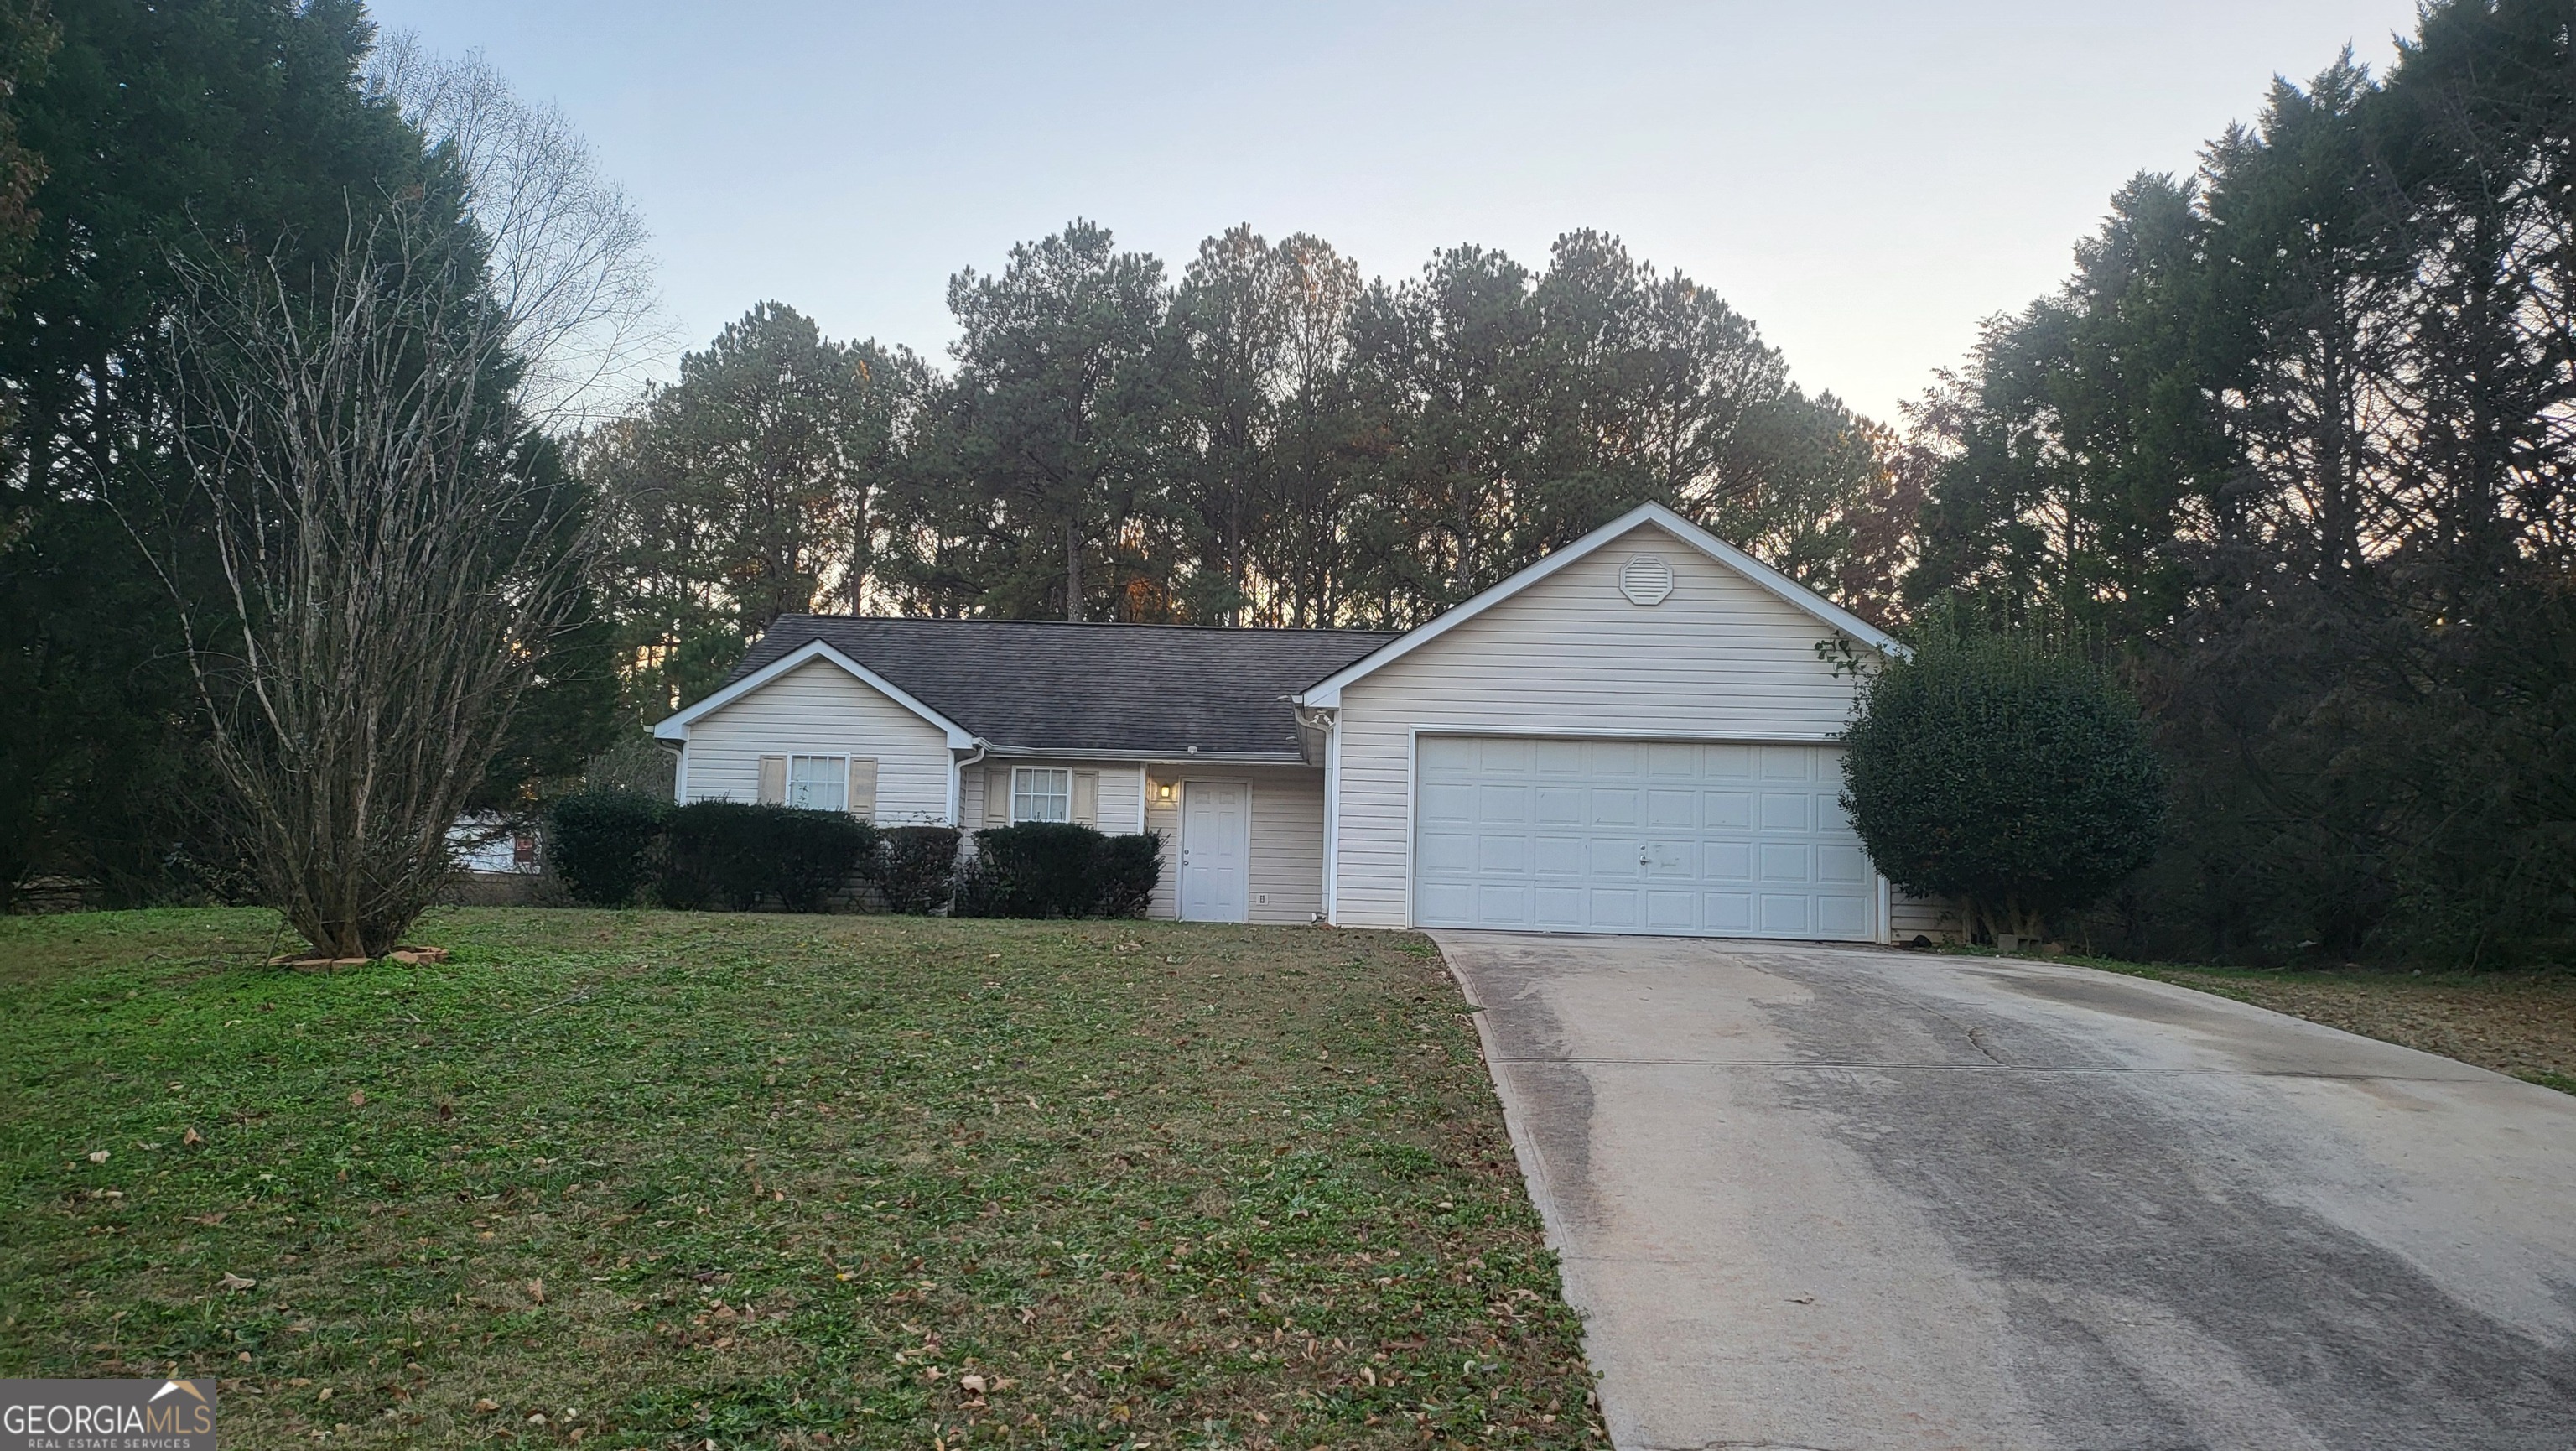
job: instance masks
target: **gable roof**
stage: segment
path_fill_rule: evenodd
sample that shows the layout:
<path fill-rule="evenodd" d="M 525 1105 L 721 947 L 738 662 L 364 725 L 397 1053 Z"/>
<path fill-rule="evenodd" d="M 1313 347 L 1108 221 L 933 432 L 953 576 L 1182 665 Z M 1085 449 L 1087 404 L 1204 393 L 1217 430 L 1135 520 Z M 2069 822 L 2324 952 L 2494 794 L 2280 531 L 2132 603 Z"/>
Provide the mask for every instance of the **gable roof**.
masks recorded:
<path fill-rule="evenodd" d="M 1399 659 L 1462 624 L 1645 525 L 1653 525 L 1811 617 L 1859 643 L 1899 657 L 1910 652 L 1893 637 L 1738 548 L 1729 545 L 1664 505 L 1649 501 L 1449 610 L 1434 620 L 1392 639 L 1382 648 L 1339 669 L 1297 694 L 1296 704 L 1313 708 L 1338 707 L 1341 688 Z"/>
<path fill-rule="evenodd" d="M 752 656 L 760 651 L 757 644 L 711 694 L 674 714 L 653 727 L 656 738 L 686 740 L 690 724 L 808 663 L 819 659 L 837 667 L 880 692 L 942 733 L 951 748 L 971 748 L 976 742 L 975 735 L 909 693 L 841 652 L 824 639 L 811 639 L 773 653 L 765 663 L 754 664 Z"/>
<path fill-rule="evenodd" d="M 654 727 L 660 738 L 685 740 L 690 723 L 795 668 L 818 660 L 848 671 L 947 733 L 952 747 L 1122 758 L 1177 757 L 1301 760 L 1300 739 L 1291 695 L 1398 637 L 1382 632 L 790 615 L 776 621 L 714 693 Z"/>

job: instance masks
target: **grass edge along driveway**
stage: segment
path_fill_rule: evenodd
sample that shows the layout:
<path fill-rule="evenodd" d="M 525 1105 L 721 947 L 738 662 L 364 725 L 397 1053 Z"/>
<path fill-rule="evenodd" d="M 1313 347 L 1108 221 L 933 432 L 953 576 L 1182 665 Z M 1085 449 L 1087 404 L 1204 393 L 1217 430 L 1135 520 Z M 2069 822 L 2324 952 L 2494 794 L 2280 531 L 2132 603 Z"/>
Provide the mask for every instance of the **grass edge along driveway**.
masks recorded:
<path fill-rule="evenodd" d="M 2576 1095 L 2576 972 L 2537 970 L 2432 973 L 2362 968 L 2281 970 L 2131 961 L 2079 954 L 2055 954 L 2036 958 L 2166 982 L 2449 1058 Z M 2000 956 L 1980 949 L 1952 949 L 1952 955 Z"/>
<path fill-rule="evenodd" d="M 302 975 L 257 965 L 276 945 L 268 914 L 206 909 L 0 919 L 0 1094 L 0 1374 L 217 1374 L 226 1445 L 1343 1447 L 1602 1445 L 1578 1332 L 1520 1182 L 1464 1003 L 1420 935 L 1140 922 L 1035 923 L 514 910 L 442 911 L 415 934 L 455 951 L 449 965 Z"/>

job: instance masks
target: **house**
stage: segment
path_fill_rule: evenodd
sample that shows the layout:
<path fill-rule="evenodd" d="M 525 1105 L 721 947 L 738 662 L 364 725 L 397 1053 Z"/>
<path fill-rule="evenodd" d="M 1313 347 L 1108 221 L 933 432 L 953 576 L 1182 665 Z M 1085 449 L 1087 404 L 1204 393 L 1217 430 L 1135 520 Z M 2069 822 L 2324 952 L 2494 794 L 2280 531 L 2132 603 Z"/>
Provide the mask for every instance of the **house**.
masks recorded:
<path fill-rule="evenodd" d="M 451 823 L 447 837 L 451 858 L 457 867 L 472 877 L 511 876 L 532 876 L 541 870 L 536 833 L 532 829 L 497 812 L 468 813 Z"/>
<path fill-rule="evenodd" d="M 757 800 L 856 812 L 881 824 L 1073 821 L 1164 838 L 1166 868 L 1150 914 L 1187 919 L 1880 941 L 1937 928 L 1930 905 L 1893 900 L 1839 807 L 1838 734 L 1849 720 L 1857 683 L 1845 653 L 1902 650 L 1881 631 L 1660 506 L 1644 505 L 1421 627 L 1398 633 L 799 616 L 781 618 L 715 692 L 655 727 L 680 748 L 677 798 Z"/>

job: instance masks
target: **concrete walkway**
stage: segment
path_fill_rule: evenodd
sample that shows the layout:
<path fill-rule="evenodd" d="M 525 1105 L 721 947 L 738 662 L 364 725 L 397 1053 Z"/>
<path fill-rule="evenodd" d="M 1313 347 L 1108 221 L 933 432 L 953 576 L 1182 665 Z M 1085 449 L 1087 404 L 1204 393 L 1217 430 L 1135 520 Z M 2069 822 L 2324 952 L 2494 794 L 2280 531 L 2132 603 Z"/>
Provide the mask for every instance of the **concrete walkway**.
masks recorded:
<path fill-rule="evenodd" d="M 1788 944 L 1433 933 L 1475 1004 L 1514 1139 L 1586 1326 L 1609 1426 L 1621 1451 L 1727 1448 L 2111 1448 L 2318 1451 L 2576 1447 L 2576 1097 L 2184 989 L 2062 965 Z"/>

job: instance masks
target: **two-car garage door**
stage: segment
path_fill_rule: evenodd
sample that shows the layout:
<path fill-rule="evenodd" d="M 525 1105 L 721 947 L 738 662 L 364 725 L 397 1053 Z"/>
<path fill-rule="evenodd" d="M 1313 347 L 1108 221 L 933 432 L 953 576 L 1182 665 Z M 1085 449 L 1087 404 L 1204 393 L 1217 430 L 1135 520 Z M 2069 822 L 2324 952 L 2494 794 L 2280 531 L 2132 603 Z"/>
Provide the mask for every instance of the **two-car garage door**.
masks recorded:
<path fill-rule="evenodd" d="M 1417 743 L 1414 917 L 1419 926 L 1870 941 L 1878 934 L 1876 877 L 1840 806 L 1839 748 L 1827 746 L 1423 735 Z"/>

